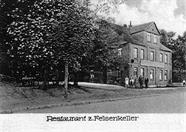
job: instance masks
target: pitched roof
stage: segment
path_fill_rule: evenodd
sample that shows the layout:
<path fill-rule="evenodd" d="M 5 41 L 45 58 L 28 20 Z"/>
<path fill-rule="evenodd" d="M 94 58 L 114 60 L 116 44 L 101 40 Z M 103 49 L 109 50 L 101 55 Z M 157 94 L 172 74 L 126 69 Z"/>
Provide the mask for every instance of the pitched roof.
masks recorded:
<path fill-rule="evenodd" d="M 117 44 L 115 43 L 112 45 L 119 46 L 120 46 L 127 43 L 131 43 L 136 44 L 142 46 L 146 46 L 145 42 L 144 44 L 140 37 L 138 36 L 136 36 L 130 35 L 137 32 L 144 31 L 150 26 L 152 25 L 150 24 L 155 24 L 155 26 L 156 26 L 155 22 L 151 22 L 135 26 L 133 26 L 129 31 L 129 28 L 119 25 L 112 23 L 110 23 L 104 20 L 103 20 L 101 21 L 100 21 L 102 26 L 105 25 L 107 25 L 107 30 L 108 28 L 110 29 L 119 35 L 117 38 L 114 38 L 117 40 Z M 160 45 L 160 49 L 166 51 L 172 52 L 172 50 L 171 50 L 165 46 L 161 44 Z"/>
<path fill-rule="evenodd" d="M 162 44 L 160 44 L 160 49 L 166 51 L 172 52 L 173 51 Z"/>
<path fill-rule="evenodd" d="M 120 43 L 132 42 L 132 38 L 133 40 L 132 36 L 131 36 L 128 28 L 121 25 L 113 24 L 115 23 L 110 23 L 104 20 L 102 20 L 100 24 L 101 28 L 102 27 L 106 26 L 106 30 L 110 32 L 110 33 L 113 32 L 119 35 L 115 38 L 113 39 L 118 40 L 119 44 Z"/>
<path fill-rule="evenodd" d="M 130 33 L 133 34 L 139 32 L 144 31 L 150 26 L 153 24 L 155 25 L 158 31 L 159 33 L 159 31 L 155 23 L 156 22 L 150 22 L 148 23 L 142 24 L 134 26 L 133 25 L 130 29 Z"/>

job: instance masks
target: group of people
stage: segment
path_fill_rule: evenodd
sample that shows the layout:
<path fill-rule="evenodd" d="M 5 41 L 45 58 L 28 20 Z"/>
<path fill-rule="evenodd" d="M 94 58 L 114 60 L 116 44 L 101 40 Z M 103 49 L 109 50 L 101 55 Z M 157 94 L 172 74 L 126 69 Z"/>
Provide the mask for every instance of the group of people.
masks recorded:
<path fill-rule="evenodd" d="M 141 89 L 142 87 L 143 89 L 145 83 L 145 88 L 149 88 L 148 87 L 149 80 L 148 77 L 143 78 L 145 77 L 141 76 L 139 76 L 139 78 L 135 78 L 135 80 L 132 76 L 131 78 L 126 77 L 125 80 L 125 87 L 133 87 L 131 88 L 136 87 L 137 87 L 137 83 L 139 83 Z"/>

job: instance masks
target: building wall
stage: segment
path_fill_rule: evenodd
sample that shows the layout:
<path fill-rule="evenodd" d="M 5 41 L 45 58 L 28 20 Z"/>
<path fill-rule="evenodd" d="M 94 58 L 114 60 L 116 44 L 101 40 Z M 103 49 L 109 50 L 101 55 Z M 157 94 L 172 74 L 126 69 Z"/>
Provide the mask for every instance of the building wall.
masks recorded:
<path fill-rule="evenodd" d="M 150 85 L 163 86 L 167 85 L 172 79 L 172 53 L 169 51 L 163 50 L 161 49 L 160 36 L 159 37 L 157 30 L 156 32 L 156 27 L 152 25 L 147 31 L 143 31 L 132 35 L 136 38 L 142 38 L 140 39 L 139 40 L 144 43 L 142 44 L 135 44 L 131 43 L 129 44 L 130 54 L 130 59 L 128 60 L 134 59 L 134 63 L 131 64 L 129 71 L 129 77 L 133 77 L 137 79 L 141 73 L 141 70 L 143 67 L 144 71 L 144 77 L 148 77 L 149 79 L 149 83 Z M 141 59 L 140 56 L 140 52 L 142 48 L 144 51 L 144 59 Z M 151 80 L 150 78 L 150 74 L 151 70 L 154 70 L 154 79 Z M 138 53 L 137 58 L 134 58 L 134 50 L 135 48 L 138 49 Z M 154 53 L 154 61 L 150 60 L 150 56 L 152 50 Z M 164 61 L 160 62 L 160 53 L 164 54 L 163 55 L 163 60 Z M 165 63 L 165 57 L 166 53 L 168 57 L 168 61 L 169 62 Z M 147 34 L 150 33 L 150 41 L 147 40 Z M 157 38 L 157 42 L 154 42 L 154 36 L 158 37 Z M 163 73 L 162 74 L 162 79 L 160 79 L 160 74 L 162 69 Z M 165 78 L 165 74 L 166 70 L 168 72 L 167 75 L 167 79 Z M 137 76 L 135 76 L 135 69 L 137 69 Z"/>
<path fill-rule="evenodd" d="M 171 57 L 171 53 L 164 51 L 159 50 L 155 48 L 154 49 L 147 47 L 137 45 L 133 44 L 130 44 L 130 49 L 131 58 L 129 59 L 134 59 L 134 63 L 131 64 L 130 69 L 129 77 L 131 77 L 138 78 L 141 73 L 141 68 L 145 69 L 144 70 L 144 77 L 148 77 L 150 81 L 149 80 L 149 84 L 154 85 L 167 85 L 170 80 L 171 82 L 172 78 L 172 70 Z M 164 53 L 163 54 L 163 59 L 164 57 L 166 53 L 168 56 L 168 63 L 165 63 L 165 62 L 164 58 L 162 63 L 161 61 L 160 63 L 160 53 Z M 149 56 L 151 51 L 154 51 L 155 55 L 155 60 L 153 61 L 151 61 Z M 143 49 L 144 49 L 144 59 L 140 59 L 140 50 Z M 134 48 L 137 48 L 138 50 L 138 57 L 136 58 L 134 58 Z M 154 70 L 154 79 L 152 80 L 150 80 L 150 71 L 153 70 Z M 158 79 L 160 78 L 160 73 L 161 69 L 163 71 L 162 78 L 162 80 Z M 133 75 L 135 74 L 134 71 L 135 67 L 137 70 L 137 76 Z M 167 80 L 165 80 L 165 71 L 167 71 Z"/>

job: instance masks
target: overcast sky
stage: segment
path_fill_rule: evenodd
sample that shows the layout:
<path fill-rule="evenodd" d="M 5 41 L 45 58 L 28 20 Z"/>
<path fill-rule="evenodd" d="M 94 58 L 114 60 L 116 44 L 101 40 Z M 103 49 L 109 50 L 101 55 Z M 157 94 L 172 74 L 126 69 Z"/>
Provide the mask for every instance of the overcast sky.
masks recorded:
<path fill-rule="evenodd" d="M 125 4 L 120 5 L 119 9 L 119 13 L 114 15 L 115 19 L 117 24 L 121 24 L 121 25 L 125 24 L 129 24 L 130 20 L 133 23 L 131 24 L 136 25 L 149 22 L 151 21 L 155 21 L 159 29 L 164 29 L 168 31 L 173 31 L 177 33 L 178 36 L 178 34 L 182 35 L 185 30 L 186 32 L 186 0 L 127 0 L 125 3 Z"/>

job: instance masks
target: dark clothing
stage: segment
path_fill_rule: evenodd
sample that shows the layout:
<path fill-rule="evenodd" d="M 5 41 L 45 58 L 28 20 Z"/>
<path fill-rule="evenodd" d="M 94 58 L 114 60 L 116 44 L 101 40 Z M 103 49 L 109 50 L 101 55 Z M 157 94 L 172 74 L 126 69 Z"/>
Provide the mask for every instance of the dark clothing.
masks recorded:
<path fill-rule="evenodd" d="M 148 84 L 149 80 L 148 78 L 145 78 L 145 87 L 148 88 Z"/>
<path fill-rule="evenodd" d="M 140 88 L 143 88 L 143 78 L 141 77 L 139 77 L 139 80 L 138 80 L 140 84 Z"/>

